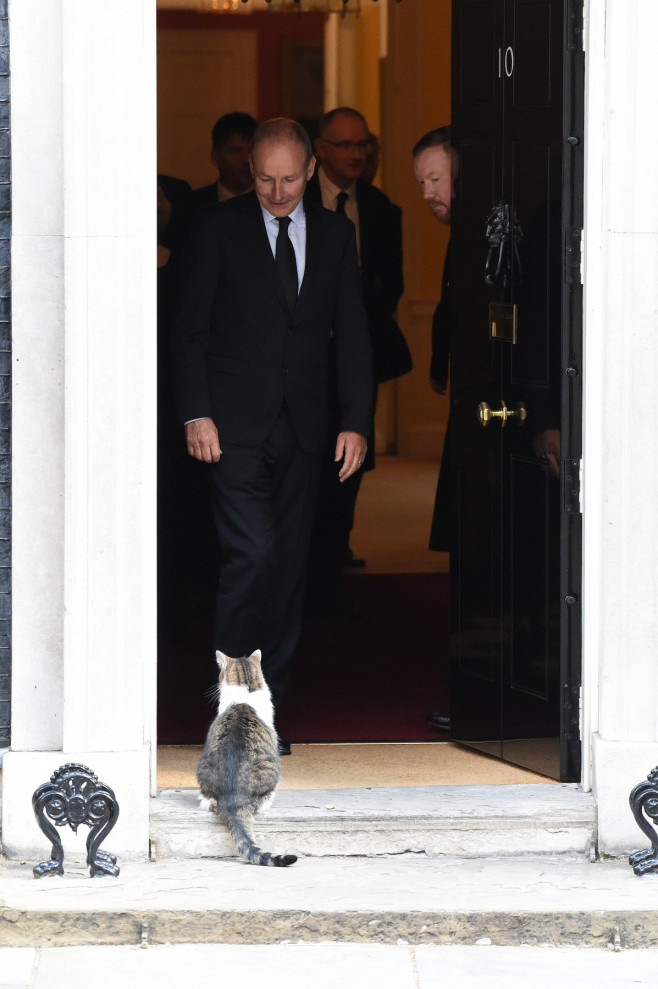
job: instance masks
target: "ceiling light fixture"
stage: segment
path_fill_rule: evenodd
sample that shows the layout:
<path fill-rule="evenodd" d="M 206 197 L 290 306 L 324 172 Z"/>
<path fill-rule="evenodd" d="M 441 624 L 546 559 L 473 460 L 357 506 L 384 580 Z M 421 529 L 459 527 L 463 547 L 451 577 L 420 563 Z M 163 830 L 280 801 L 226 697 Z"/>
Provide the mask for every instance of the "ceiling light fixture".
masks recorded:
<path fill-rule="evenodd" d="M 365 3 L 378 3 L 380 0 L 197 0 L 197 8 L 200 12 L 229 13 L 247 13 L 263 10 L 286 12 L 304 12 L 337 13 L 343 14 L 348 13 L 359 14 Z M 399 4 L 401 0 L 394 0 Z"/>

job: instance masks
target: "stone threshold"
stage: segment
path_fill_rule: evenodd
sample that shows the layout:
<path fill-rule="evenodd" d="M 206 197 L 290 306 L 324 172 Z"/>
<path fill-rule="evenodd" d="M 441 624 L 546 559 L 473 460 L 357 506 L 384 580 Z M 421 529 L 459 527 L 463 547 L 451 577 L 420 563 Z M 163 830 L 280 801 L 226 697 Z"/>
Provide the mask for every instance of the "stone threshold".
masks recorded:
<path fill-rule="evenodd" d="M 0 946 L 198 943 L 273 944 L 284 942 L 307 943 L 324 941 L 429 944 L 540 945 L 639 948 L 658 946 L 657 876 L 637 878 L 625 861 L 590 862 L 582 856 L 535 856 L 477 859 L 406 854 L 397 856 L 307 858 L 286 869 L 252 867 L 232 859 L 123 863 L 119 878 L 90 879 L 83 866 L 69 866 L 64 876 L 33 880 L 29 863 L 0 863 Z"/>
<path fill-rule="evenodd" d="M 255 839 L 266 851 L 294 852 L 301 856 L 367 856 L 412 853 L 432 855 L 457 855 L 463 858 L 531 854 L 572 854 L 590 856 L 596 844 L 596 805 L 593 796 L 574 784 L 529 785 L 393 787 L 316 790 L 279 790 L 271 807 L 255 821 Z M 231 841 L 212 814 L 199 810 L 196 789 L 164 789 L 151 802 L 150 826 L 152 855 L 156 860 L 175 858 L 186 859 L 226 857 L 236 855 Z"/>

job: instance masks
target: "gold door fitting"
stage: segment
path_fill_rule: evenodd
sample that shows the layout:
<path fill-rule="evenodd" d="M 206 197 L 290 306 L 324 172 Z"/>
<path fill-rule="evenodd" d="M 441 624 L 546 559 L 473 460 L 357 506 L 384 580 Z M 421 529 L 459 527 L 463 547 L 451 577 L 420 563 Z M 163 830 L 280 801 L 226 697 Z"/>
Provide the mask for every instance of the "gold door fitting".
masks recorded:
<path fill-rule="evenodd" d="M 504 401 L 501 401 L 501 408 L 498 410 L 493 410 L 487 402 L 480 402 L 478 406 L 478 417 L 481 425 L 486 427 L 491 420 L 497 418 L 501 420 L 501 427 L 504 427 L 508 419 L 513 419 L 520 425 L 524 422 L 527 416 L 527 410 L 522 402 L 517 403 L 513 409 L 509 409 Z"/>

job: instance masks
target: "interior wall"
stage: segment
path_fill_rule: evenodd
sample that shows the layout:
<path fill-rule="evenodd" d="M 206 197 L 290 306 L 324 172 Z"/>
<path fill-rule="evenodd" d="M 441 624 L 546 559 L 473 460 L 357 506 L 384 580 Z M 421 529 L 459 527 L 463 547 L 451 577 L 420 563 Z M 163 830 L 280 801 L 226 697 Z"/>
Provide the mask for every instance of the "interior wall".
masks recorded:
<path fill-rule="evenodd" d="M 325 101 L 325 110 L 332 110 L 337 106 L 351 106 L 360 111 L 367 120 L 371 131 L 379 135 L 381 124 L 380 58 L 380 36 L 381 18 L 377 5 L 372 3 L 367 7 L 362 7 L 357 16 L 350 14 L 332 14 L 330 35 L 335 30 L 336 62 L 336 81 L 329 89 Z"/>
<path fill-rule="evenodd" d="M 382 62 L 382 135 L 386 192 L 403 210 L 403 234 L 405 291 L 398 310 L 400 322 L 410 344 L 414 360 L 413 371 L 397 381 L 397 453 L 409 456 L 434 459 L 439 457 L 446 428 L 449 399 L 432 391 L 429 382 L 432 314 L 439 297 L 444 257 L 449 237 L 449 228 L 437 223 L 430 209 L 423 201 L 413 175 L 412 147 L 426 131 L 450 122 L 451 105 L 450 58 L 451 36 L 451 0 L 415 0 L 411 3 L 398 3 L 388 0 L 389 33 L 386 58 Z"/>
<path fill-rule="evenodd" d="M 257 77 L 258 35 L 255 30 L 211 30 L 173 26 L 158 31 L 157 49 L 158 71 L 158 172 L 184 179 L 194 188 L 209 184 L 218 177 L 210 159 L 212 126 L 221 114 L 236 110 L 258 115 Z"/>
<path fill-rule="evenodd" d="M 381 124 L 380 61 L 380 16 L 376 7 L 362 9 L 360 16 L 356 18 L 358 35 L 357 40 L 359 54 L 358 65 L 359 70 L 357 78 L 359 108 L 368 121 L 371 131 L 379 135 Z"/>
<path fill-rule="evenodd" d="M 210 160 L 212 126 L 221 114 L 237 110 L 250 113 L 260 121 L 281 115 L 294 116 L 304 122 L 306 117 L 318 116 L 322 111 L 322 54 L 326 15 L 306 12 L 303 16 L 278 13 L 256 12 L 250 15 L 197 13 L 192 10 L 158 10 L 158 171 L 185 179 L 195 188 L 213 182 L 217 174 Z"/>

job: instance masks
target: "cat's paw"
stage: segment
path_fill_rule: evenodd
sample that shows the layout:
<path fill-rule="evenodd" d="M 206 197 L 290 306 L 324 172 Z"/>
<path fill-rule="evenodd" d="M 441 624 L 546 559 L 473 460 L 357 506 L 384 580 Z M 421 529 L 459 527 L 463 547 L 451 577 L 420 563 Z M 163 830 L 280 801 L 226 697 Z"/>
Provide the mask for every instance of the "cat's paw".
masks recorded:
<path fill-rule="evenodd" d="M 275 797 L 276 791 L 274 791 L 262 800 L 258 808 L 259 812 L 267 810 L 271 805 Z"/>
<path fill-rule="evenodd" d="M 204 796 L 200 793 L 198 796 L 199 806 L 199 810 L 213 813 L 216 809 L 216 800 L 213 798 L 208 798 Z"/>

